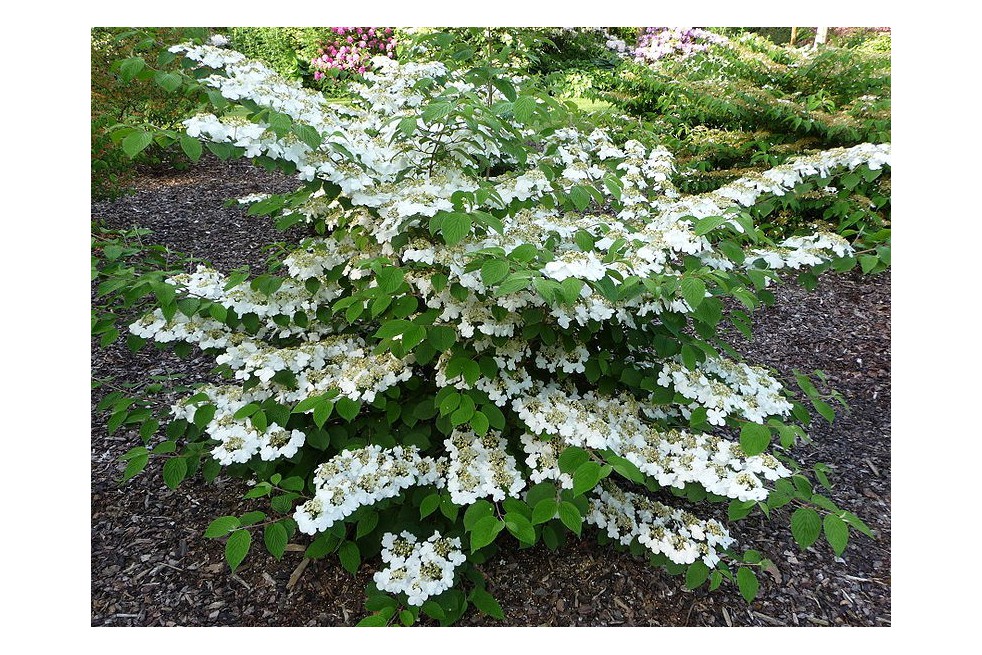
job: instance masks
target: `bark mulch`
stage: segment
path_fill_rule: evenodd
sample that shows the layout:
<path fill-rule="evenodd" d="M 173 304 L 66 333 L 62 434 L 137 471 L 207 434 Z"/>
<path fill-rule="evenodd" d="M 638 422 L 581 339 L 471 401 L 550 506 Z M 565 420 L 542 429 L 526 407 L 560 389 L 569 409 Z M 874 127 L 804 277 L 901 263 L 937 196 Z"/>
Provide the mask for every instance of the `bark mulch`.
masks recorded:
<path fill-rule="evenodd" d="M 645 562 L 591 540 L 571 541 L 556 554 L 542 547 L 520 550 L 509 548 L 482 567 L 510 626 L 882 626 L 891 624 L 891 436 L 890 273 L 868 277 L 853 274 L 826 276 L 812 293 L 790 284 L 776 289 L 777 304 L 755 315 L 755 338 L 750 342 L 737 335 L 733 342 L 752 361 L 774 367 L 789 381 L 793 370 L 823 370 L 851 407 L 830 426 L 819 419 L 809 430 L 815 443 L 797 448 L 794 454 L 805 465 L 823 461 L 830 466 L 833 488 L 826 493 L 836 504 L 861 516 L 877 535 L 875 541 L 855 533 L 841 560 L 822 542 L 802 552 L 793 542 L 785 509 L 774 512 L 770 522 L 755 514 L 732 529 L 742 547 L 756 549 L 776 563 L 776 569 L 762 576 L 759 597 L 750 605 L 728 584 L 714 592 L 685 590 L 682 580 L 650 568 Z M 239 572 L 231 575 L 223 559 L 223 543 L 203 538 L 204 529 L 214 517 L 252 509 L 242 498 L 243 482 L 220 477 L 212 485 L 191 479 L 172 491 L 164 486 L 158 470 L 150 470 L 121 486 L 121 454 L 141 441 L 131 430 L 107 435 L 105 414 L 94 410 L 105 389 L 92 393 L 91 491 L 91 626 L 351 626 L 366 615 L 362 595 L 377 563 L 367 561 L 353 577 L 335 560 L 314 560 L 302 568 L 302 552 L 290 551 L 278 562 L 256 544 Z M 135 195 L 92 205 L 92 218 L 112 228 L 146 227 L 154 232 L 144 241 L 166 245 L 227 270 L 244 265 L 261 273 L 269 244 L 297 239 L 297 234 L 277 232 L 266 218 L 247 217 L 240 207 L 224 208 L 225 200 L 251 193 L 291 190 L 296 182 L 241 163 L 207 159 L 188 172 L 141 178 Z M 187 383 L 198 381 L 212 364 L 202 355 L 184 360 L 147 348 L 134 355 L 119 344 L 103 349 L 92 343 L 92 377 L 137 382 L 149 374 L 187 374 Z M 483 614 L 470 613 L 459 624 L 475 626 L 501 625 Z"/>

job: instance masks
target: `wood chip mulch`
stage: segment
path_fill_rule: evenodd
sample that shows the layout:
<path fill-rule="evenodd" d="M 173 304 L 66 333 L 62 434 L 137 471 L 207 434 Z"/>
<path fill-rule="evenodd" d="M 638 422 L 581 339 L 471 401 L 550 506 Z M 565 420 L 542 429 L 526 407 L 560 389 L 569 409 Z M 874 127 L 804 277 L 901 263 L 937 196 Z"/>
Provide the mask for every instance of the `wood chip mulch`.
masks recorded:
<path fill-rule="evenodd" d="M 716 592 L 685 590 L 681 579 L 650 568 L 645 562 L 591 540 L 571 541 L 556 554 L 543 547 L 520 550 L 509 547 L 482 568 L 510 626 L 883 626 L 891 625 L 891 290 L 889 273 L 870 277 L 853 274 L 826 276 L 812 293 L 790 284 L 776 289 L 777 304 L 755 315 L 755 339 L 734 338 L 734 345 L 752 361 L 776 368 L 793 389 L 792 370 L 823 370 L 851 407 L 830 426 L 818 419 L 809 430 L 814 444 L 798 447 L 794 454 L 805 465 L 823 461 L 830 466 L 833 489 L 826 494 L 838 505 L 861 516 L 877 535 L 875 541 L 854 533 L 841 560 L 822 542 L 802 552 L 792 541 L 786 510 L 775 511 L 767 522 L 757 513 L 732 527 L 741 547 L 757 549 L 777 566 L 762 577 L 759 597 L 748 605 L 733 586 L 726 584 Z M 220 477 L 212 485 L 191 479 L 172 492 L 164 486 L 158 470 L 148 470 L 122 486 L 120 455 L 141 442 L 135 432 L 122 430 L 107 436 L 105 414 L 94 410 L 105 389 L 92 393 L 91 492 L 91 626 L 351 626 L 369 613 L 363 607 L 363 591 L 378 563 L 367 561 L 353 577 L 334 558 L 304 563 L 302 552 L 290 551 L 277 562 L 258 543 L 234 575 L 223 560 L 223 543 L 202 537 L 205 528 L 215 516 L 253 509 L 242 497 L 243 482 Z M 146 240 L 211 262 L 222 271 L 245 265 L 261 273 L 269 244 L 297 239 L 297 234 L 277 232 L 266 218 L 247 217 L 240 207 L 223 208 L 225 200 L 252 193 L 291 190 L 296 182 L 243 164 L 206 159 L 187 172 L 141 178 L 136 193 L 116 201 L 92 203 L 92 219 L 114 228 L 145 227 L 154 231 Z M 134 355 L 119 343 L 104 350 L 93 341 L 92 377 L 137 382 L 149 374 L 188 373 L 187 382 L 196 382 L 212 363 L 200 355 L 185 360 L 147 348 Z M 464 616 L 460 626 L 493 626 L 501 623 L 475 612 Z"/>

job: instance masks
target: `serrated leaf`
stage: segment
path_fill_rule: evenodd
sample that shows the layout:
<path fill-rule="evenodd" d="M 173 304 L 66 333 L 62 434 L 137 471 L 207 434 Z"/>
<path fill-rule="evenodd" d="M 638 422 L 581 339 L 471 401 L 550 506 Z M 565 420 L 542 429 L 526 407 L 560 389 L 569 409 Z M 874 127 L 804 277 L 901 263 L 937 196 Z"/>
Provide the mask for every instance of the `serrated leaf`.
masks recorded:
<path fill-rule="evenodd" d="M 822 521 L 819 515 L 816 511 L 809 508 L 799 508 L 792 514 L 791 521 L 791 528 L 793 537 L 800 547 L 804 549 L 814 544 L 820 535 L 822 530 Z"/>
<path fill-rule="evenodd" d="M 424 498 L 420 505 L 420 519 L 424 518 L 437 510 L 441 502 L 441 498 L 439 494 L 433 493 Z"/>
<path fill-rule="evenodd" d="M 558 459 L 558 466 L 561 472 L 571 474 L 582 464 L 590 459 L 590 455 L 584 449 L 574 446 L 570 446 L 563 450 Z"/>
<path fill-rule="evenodd" d="M 205 530 L 204 536 L 208 538 L 218 538 L 223 537 L 232 531 L 238 528 L 240 524 L 238 517 L 232 516 L 223 516 L 213 520 Z"/>
<path fill-rule="evenodd" d="M 753 570 L 747 567 L 740 567 L 737 572 L 737 582 L 740 592 L 748 603 L 752 602 L 756 598 L 759 588 L 759 583 L 756 575 Z"/>
<path fill-rule="evenodd" d="M 423 111 L 421 115 L 422 118 L 425 122 L 430 123 L 441 120 L 449 115 L 452 110 L 452 103 L 445 101 L 437 101 L 429 104 Z"/>
<path fill-rule="evenodd" d="M 513 101 L 513 115 L 517 121 L 524 124 L 529 122 L 535 111 L 536 105 L 534 98 L 527 96 L 521 96 Z"/>
<path fill-rule="evenodd" d="M 349 422 L 356 417 L 359 412 L 361 407 L 361 403 L 342 396 L 335 403 L 335 409 L 339 415 Z"/>
<path fill-rule="evenodd" d="M 174 457 L 169 459 L 164 463 L 163 470 L 163 477 L 166 485 L 171 489 L 176 489 L 179 484 L 185 479 L 188 470 L 187 461 L 184 457 Z"/>
<path fill-rule="evenodd" d="M 818 399 L 813 399 L 812 403 L 817 412 L 830 424 L 834 423 L 835 415 L 835 410 L 827 403 Z"/>
<path fill-rule="evenodd" d="M 368 616 L 364 618 L 356 624 L 356 627 L 383 627 L 387 626 L 389 621 L 395 614 L 395 608 L 390 607 Z"/>
<path fill-rule="evenodd" d="M 576 534 L 580 535 L 582 527 L 583 518 L 579 509 L 572 503 L 568 501 L 562 501 L 558 507 L 558 511 L 561 522 L 568 528 Z"/>
<path fill-rule="evenodd" d="M 241 529 L 235 531 L 229 536 L 225 546 L 225 558 L 233 573 L 245 558 L 251 545 L 252 538 L 248 530 Z"/>
<path fill-rule="evenodd" d="M 534 505 L 532 516 L 532 523 L 536 525 L 547 522 L 555 517 L 557 513 L 559 504 L 555 498 L 544 498 Z"/>
<path fill-rule="evenodd" d="M 706 289 L 705 283 L 701 279 L 693 277 L 688 277 L 681 280 L 680 287 L 682 295 L 686 302 L 694 309 L 698 307 L 705 299 Z"/>
<path fill-rule="evenodd" d="M 504 620 L 505 616 L 497 600 L 489 593 L 485 590 L 480 588 L 475 588 L 470 594 L 469 599 L 479 610 L 499 620 Z"/>
<path fill-rule="evenodd" d="M 686 572 L 686 580 L 685 584 L 687 588 L 693 590 L 699 587 L 708 579 L 710 572 L 709 568 L 702 560 L 697 560 L 690 564 Z"/>
<path fill-rule="evenodd" d="M 825 516 L 823 523 L 824 533 L 828 542 L 837 556 L 841 556 L 845 550 L 848 542 L 848 526 L 841 518 L 833 514 L 829 514 Z"/>
<path fill-rule="evenodd" d="M 128 82 L 131 80 L 145 68 L 145 61 L 140 57 L 132 57 L 121 62 L 119 67 L 120 75 L 124 82 Z"/>
<path fill-rule="evenodd" d="M 297 137 L 313 150 L 317 150 L 323 142 L 323 138 L 316 129 L 309 125 L 296 123 L 292 128 Z"/>
<path fill-rule="evenodd" d="M 762 425 L 748 422 L 741 427 L 740 436 L 740 444 L 741 448 L 747 456 L 752 456 L 757 455 L 763 452 L 769 447 L 771 439 L 771 433 L 769 427 Z"/>
<path fill-rule="evenodd" d="M 697 236 L 702 236 L 719 227 L 730 220 L 730 217 L 722 216 L 711 216 L 700 219 L 696 222 L 694 228 L 694 234 Z"/>
<path fill-rule="evenodd" d="M 121 145 L 124 152 L 128 157 L 133 158 L 152 143 L 153 139 L 151 134 L 143 130 L 137 130 L 127 136 L 123 140 Z"/>
<path fill-rule="evenodd" d="M 504 523 L 494 516 L 486 516 L 475 522 L 471 530 L 470 549 L 474 552 L 485 546 L 493 542 L 495 538 L 505 527 Z"/>
<path fill-rule="evenodd" d="M 282 558 L 288 541 L 287 529 L 279 522 L 265 525 L 263 538 L 265 547 L 271 555 L 278 560 Z"/>
<path fill-rule="evenodd" d="M 145 469 L 149 461 L 149 455 L 145 452 L 129 459 L 123 473 L 123 480 L 124 482 L 130 479 Z"/>
<path fill-rule="evenodd" d="M 456 343 L 457 337 L 457 333 L 455 329 L 448 326 L 437 325 L 427 328 L 427 341 L 437 350 L 441 352 L 447 351 Z"/>
<path fill-rule="evenodd" d="M 352 541 L 345 541 L 341 546 L 338 554 L 343 568 L 353 574 L 357 572 L 361 562 L 361 557 L 359 549 L 356 543 Z"/>
<path fill-rule="evenodd" d="M 578 496 L 594 488 L 601 478 L 601 468 L 600 464 L 594 461 L 588 461 L 579 465 L 575 470 L 573 474 L 573 495 Z"/>
<path fill-rule="evenodd" d="M 171 94 L 181 86 L 182 78 L 178 73 L 160 71 L 155 74 L 154 79 L 157 84 Z"/>
<path fill-rule="evenodd" d="M 187 135 L 182 135 L 180 142 L 181 147 L 184 153 L 194 162 L 198 162 L 203 151 L 202 145 L 200 141 Z M 221 319 L 213 314 L 216 320 L 225 321 L 223 310 Z M 218 307 L 225 311 L 225 308 L 220 305 L 213 305 L 213 307 Z"/>
<path fill-rule="evenodd" d="M 521 514 L 514 512 L 507 512 L 504 517 L 505 525 L 511 534 L 517 538 L 522 543 L 531 545 L 536 542 L 535 530 L 530 520 Z"/>
<path fill-rule="evenodd" d="M 446 215 L 442 223 L 441 229 L 445 243 L 452 246 L 461 241 L 464 237 L 470 233 L 472 222 L 470 215 L 456 213 Z"/>
<path fill-rule="evenodd" d="M 486 517 L 493 516 L 495 509 L 491 503 L 484 499 L 479 499 L 468 507 L 464 514 L 463 521 L 466 530 L 471 531 L 478 521 Z"/>
<path fill-rule="evenodd" d="M 498 260 L 488 260 L 480 268 L 482 280 L 485 285 L 489 287 L 499 282 L 507 276 L 510 270 L 510 266 L 506 261 Z"/>

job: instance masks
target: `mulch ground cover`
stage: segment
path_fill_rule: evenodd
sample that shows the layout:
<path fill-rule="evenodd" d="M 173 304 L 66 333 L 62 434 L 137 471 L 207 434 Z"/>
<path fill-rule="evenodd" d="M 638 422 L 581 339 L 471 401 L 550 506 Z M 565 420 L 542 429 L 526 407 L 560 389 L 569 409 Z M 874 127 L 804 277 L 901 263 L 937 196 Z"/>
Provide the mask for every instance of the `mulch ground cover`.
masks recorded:
<path fill-rule="evenodd" d="M 752 361 L 776 368 L 785 380 L 793 380 L 793 370 L 823 370 L 850 406 L 831 426 L 819 419 L 809 429 L 814 443 L 796 448 L 794 454 L 802 464 L 828 463 L 834 487 L 825 494 L 841 507 L 859 514 L 877 535 L 874 541 L 855 533 L 841 559 L 823 542 L 803 551 L 792 541 L 786 510 L 776 510 L 767 522 L 758 513 L 732 527 L 741 547 L 757 549 L 777 566 L 762 576 L 759 597 L 748 605 L 732 584 L 713 592 L 685 590 L 682 579 L 649 567 L 645 561 L 596 543 L 588 528 L 582 541 L 572 540 L 555 553 L 542 546 L 520 550 L 508 547 L 482 568 L 510 626 L 882 626 L 891 624 L 891 436 L 890 273 L 870 277 L 852 273 L 825 276 L 812 293 L 790 283 L 776 289 L 777 304 L 755 314 L 753 341 L 734 335 L 732 343 Z M 335 558 L 305 562 L 302 552 L 290 551 L 278 562 L 257 545 L 234 575 L 223 561 L 223 542 L 203 538 L 204 529 L 214 517 L 253 509 L 242 497 L 244 482 L 220 477 L 209 485 L 195 478 L 170 491 L 154 467 L 121 486 L 121 455 L 141 440 L 132 430 L 106 434 L 107 415 L 95 409 L 108 386 L 92 392 L 91 491 L 91 626 L 351 626 L 366 615 L 363 592 L 378 562 L 365 562 L 356 576 L 344 571 Z M 147 228 L 154 232 L 144 239 L 209 262 L 222 271 L 245 265 L 262 273 L 270 244 L 299 240 L 300 232 L 276 232 L 268 218 L 248 217 L 240 207 L 224 207 L 224 201 L 252 193 L 288 191 L 296 187 L 295 181 L 239 163 L 206 158 L 190 171 L 140 177 L 136 193 L 111 202 L 93 202 L 91 217 L 110 229 Z M 133 355 L 120 343 L 104 349 L 92 341 L 92 377 L 119 383 L 143 381 L 147 375 L 185 374 L 187 383 L 201 380 L 214 363 L 200 353 L 185 359 L 148 347 Z M 459 625 L 490 626 L 503 624 L 473 611 Z"/>

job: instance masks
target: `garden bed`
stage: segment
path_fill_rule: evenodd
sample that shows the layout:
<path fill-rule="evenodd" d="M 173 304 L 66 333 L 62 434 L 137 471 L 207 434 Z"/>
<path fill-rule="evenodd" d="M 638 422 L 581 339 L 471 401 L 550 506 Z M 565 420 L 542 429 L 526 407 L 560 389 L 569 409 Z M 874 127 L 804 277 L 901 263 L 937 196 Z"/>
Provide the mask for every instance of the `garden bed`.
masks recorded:
<path fill-rule="evenodd" d="M 643 560 L 596 544 L 589 529 L 582 542 L 570 541 L 556 554 L 541 546 L 521 551 L 509 546 L 482 567 L 510 625 L 675 625 L 889 625 L 891 621 L 890 412 L 890 278 L 887 272 L 871 278 L 853 274 L 827 275 L 813 293 L 791 285 L 777 289 L 778 304 L 756 315 L 754 341 L 734 338 L 736 348 L 791 380 L 793 369 L 825 371 L 851 408 L 830 426 L 819 419 L 810 429 L 814 444 L 796 449 L 797 459 L 807 465 L 820 461 L 830 466 L 833 489 L 825 493 L 839 506 L 860 515 L 878 536 L 874 542 L 856 533 L 839 562 L 824 542 L 801 552 L 791 537 L 786 510 L 776 510 L 769 522 L 757 514 L 731 528 L 741 547 L 757 549 L 777 565 L 762 578 L 761 594 L 749 606 L 733 585 L 715 591 L 685 591 L 682 580 L 649 567 Z M 335 558 L 304 563 L 302 551 L 288 551 L 279 562 L 258 546 L 235 575 L 224 562 L 222 542 L 203 538 L 204 529 L 216 515 L 250 510 L 242 482 L 220 477 L 211 485 L 192 478 L 173 491 L 165 487 L 153 462 L 149 470 L 120 487 L 120 456 L 140 440 L 132 430 L 106 434 L 106 414 L 94 410 L 104 391 L 97 389 L 92 396 L 92 618 L 92 626 L 210 625 L 261 626 L 352 625 L 366 615 L 363 592 L 377 562 L 365 562 L 355 577 L 343 570 Z M 300 232 L 278 233 L 267 218 L 248 217 L 240 207 L 224 208 L 225 200 L 259 192 L 281 192 L 295 187 L 294 181 L 236 162 L 224 163 L 209 157 L 188 172 L 141 177 L 136 195 L 92 205 L 93 219 L 110 228 L 148 227 L 154 233 L 144 239 L 209 262 L 222 271 L 245 265 L 261 273 L 270 243 L 299 239 Z M 120 343 L 103 350 L 93 341 L 92 377 L 137 382 L 149 374 L 187 373 L 187 383 L 200 380 L 213 363 L 198 353 L 185 360 L 149 347 L 133 355 Z M 490 617 L 471 612 L 460 625 L 500 625 Z"/>

